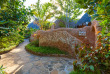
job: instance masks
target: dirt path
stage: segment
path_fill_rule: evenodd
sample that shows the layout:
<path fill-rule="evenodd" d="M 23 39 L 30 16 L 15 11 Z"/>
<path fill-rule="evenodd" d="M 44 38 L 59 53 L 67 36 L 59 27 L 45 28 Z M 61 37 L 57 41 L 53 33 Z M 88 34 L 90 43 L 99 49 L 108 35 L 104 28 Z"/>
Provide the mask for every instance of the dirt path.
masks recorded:
<path fill-rule="evenodd" d="M 5 54 L 2 54 L 1 57 L 0 61 L 0 65 L 2 65 L 6 68 L 5 71 L 10 74 L 69 74 L 69 72 L 73 70 L 72 61 L 73 63 L 74 59 L 71 59 L 59 57 L 44 57 L 33 55 L 29 53 L 26 51 L 25 50 L 25 44 L 26 46 L 29 42 L 29 40 L 28 39 L 24 39 L 26 40 L 17 47 L 11 51 Z"/>

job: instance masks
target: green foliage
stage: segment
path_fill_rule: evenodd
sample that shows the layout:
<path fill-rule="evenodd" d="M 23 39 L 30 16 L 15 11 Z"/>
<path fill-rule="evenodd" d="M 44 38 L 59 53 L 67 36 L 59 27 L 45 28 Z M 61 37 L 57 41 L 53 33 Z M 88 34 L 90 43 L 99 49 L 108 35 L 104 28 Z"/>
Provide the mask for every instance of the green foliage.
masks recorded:
<path fill-rule="evenodd" d="M 29 8 L 24 8 L 26 7 L 22 4 L 24 3 L 18 0 L 15 1 L 14 2 L 12 1 L 7 1 L 4 7 L 2 9 L 1 7 L 0 14 L 1 12 L 0 17 L 0 26 L 2 26 L 6 27 L 18 25 L 23 24 L 27 24 L 29 19 L 28 18 L 28 17 L 30 10 Z"/>
<path fill-rule="evenodd" d="M 110 48 L 109 41 L 110 41 L 109 38 L 110 32 L 109 34 L 110 28 L 110 17 L 109 19 L 110 14 L 109 11 L 110 13 L 110 0 L 74 0 L 78 3 L 81 4 L 81 7 L 87 9 L 87 11 L 91 16 L 92 14 L 92 18 L 97 20 L 100 21 L 100 24 L 102 28 L 101 34 L 100 32 L 98 36 L 97 46 L 94 50 L 92 46 L 92 48 L 84 46 L 84 47 L 79 49 L 80 51 L 79 56 L 81 59 L 82 65 L 79 65 L 79 70 L 80 69 L 84 69 L 82 70 L 86 72 L 90 71 L 91 73 L 98 74 L 103 74 L 101 73 L 109 74 L 110 72 L 110 50 L 109 46 Z M 78 66 L 75 62 L 73 65 L 76 66 Z M 83 6 L 82 4 L 83 2 Z"/>
<path fill-rule="evenodd" d="M 59 26 L 62 27 L 66 27 L 66 19 L 68 19 L 70 23 L 72 20 L 72 19 L 68 17 L 65 16 L 67 15 L 63 15 L 56 17 L 56 18 L 60 20 Z"/>
<path fill-rule="evenodd" d="M 4 65 L 0 66 L 0 74 L 6 74 L 5 70 L 4 72 L 5 67 L 4 69 L 3 66 Z"/>
<path fill-rule="evenodd" d="M 48 21 L 46 21 L 44 22 L 43 23 L 42 29 L 44 30 L 48 30 L 52 28 L 50 27 L 54 24 Z"/>
<path fill-rule="evenodd" d="M 20 35 L 15 36 L 17 35 L 12 35 L 10 36 L 4 36 L 0 37 L 0 43 L 1 41 L 0 46 L 0 54 L 2 52 L 11 50 L 12 48 L 16 46 L 20 43 L 24 41 L 24 37 Z"/>
<path fill-rule="evenodd" d="M 25 0 L 21 1 L 22 0 L 3 0 L 5 1 L 1 0 L 3 1 L 0 10 L 0 43 L 1 41 L 0 48 L 0 52 L 4 52 L 5 51 L 10 50 L 14 47 L 20 43 L 24 41 L 24 36 L 26 36 L 26 31 L 25 33 L 26 27 L 26 26 L 28 23 L 30 18 L 29 17 L 31 13 L 31 9 L 29 8 L 25 8 L 24 3 Z"/>
<path fill-rule="evenodd" d="M 24 31 L 24 37 L 26 38 L 30 38 L 30 37 L 32 33 L 37 31 L 37 29 L 35 29 L 29 28 L 31 29 L 26 28 Z"/>
<path fill-rule="evenodd" d="M 28 37 L 28 33 L 30 35 L 31 30 L 29 30 L 29 33 L 25 31 L 28 29 L 26 27 L 30 19 L 31 18 L 29 18 L 31 14 L 32 16 L 31 9 L 29 8 L 25 8 L 24 3 L 25 0 L 21 1 L 22 0 L 3 0 L 5 1 L 1 0 L 3 1 L 0 10 L 0 53 L 11 50 L 11 49 L 19 44 L 19 43 L 23 42 L 25 37 Z"/>
<path fill-rule="evenodd" d="M 69 28 L 70 26 L 69 26 L 69 23 L 71 20 L 77 20 L 77 17 L 82 14 L 82 12 L 79 7 L 80 5 L 73 0 L 56 0 L 55 2 L 52 2 L 55 3 L 56 6 L 59 6 L 59 9 L 55 9 L 56 11 L 59 11 L 59 13 L 58 13 L 59 15 L 55 16 L 56 18 L 59 19 L 59 18 L 65 22 L 66 28 Z M 61 18 L 61 17 L 63 17 Z M 65 20 L 65 21 L 64 20 Z"/>
<path fill-rule="evenodd" d="M 62 27 L 66 27 L 66 25 L 62 22 L 60 22 L 59 26 Z"/>
<path fill-rule="evenodd" d="M 110 54 L 109 43 L 109 38 L 105 36 L 103 36 L 100 32 L 98 36 L 97 47 L 95 48 L 91 47 L 87 47 L 85 46 L 81 48 L 79 48 L 79 58 L 81 58 L 82 65 L 77 65 L 77 62 L 75 62 L 73 63 L 74 67 L 78 69 L 79 71 L 80 69 L 87 73 L 88 72 L 90 72 L 96 74 L 100 74 L 104 72 L 105 74 L 109 74 L 110 72 L 110 60 L 109 62 L 110 58 Z M 77 68 L 78 67 L 80 68 Z"/>
<path fill-rule="evenodd" d="M 17 43 L 16 38 L 14 41 L 14 36 L 12 41 L 12 36 L 9 37 L 9 36 L 6 37 L 1 37 L 0 40 L 1 44 L 0 42 L 0 49 L 6 48 L 10 46 L 11 45 L 18 44 L 18 41 Z M 15 43 L 15 41 L 16 41 L 16 42 Z"/>
<path fill-rule="evenodd" d="M 78 71 L 73 71 L 68 74 L 84 74 L 86 73 L 80 70 L 76 70 Z"/>
<path fill-rule="evenodd" d="M 102 34 L 108 35 L 109 36 L 110 35 L 109 30 L 110 32 L 110 0 L 74 0 L 82 6 L 79 7 L 87 9 L 86 13 L 87 11 L 91 16 L 92 14 L 92 18 L 97 20 L 102 22 L 99 24 L 101 25 L 103 30 L 102 29 Z"/>
<path fill-rule="evenodd" d="M 52 23 L 47 20 L 50 19 L 54 16 L 55 12 L 56 11 L 52 11 L 52 10 L 57 8 L 53 5 L 52 4 L 52 3 L 47 2 L 49 3 L 40 4 L 40 0 L 37 0 L 39 1 L 35 4 L 37 5 L 32 5 L 32 9 L 33 8 L 32 12 L 39 20 L 39 25 L 42 25 L 40 26 L 42 30 L 43 28 L 44 30 L 49 28 L 49 27 Z"/>
<path fill-rule="evenodd" d="M 31 41 L 31 45 L 36 45 L 34 46 L 39 47 L 39 40 L 37 40 L 32 42 Z"/>
<path fill-rule="evenodd" d="M 66 15 L 65 16 L 67 15 L 68 19 L 70 15 L 70 18 L 75 19 L 81 14 L 82 14 L 82 12 L 79 7 L 81 5 L 77 4 L 74 0 L 56 0 L 55 4 L 59 6 L 60 8 L 60 10 L 56 10 L 60 12 L 60 16 Z M 66 14 L 65 15 L 65 13 L 66 13 Z"/>
<path fill-rule="evenodd" d="M 32 51 L 33 52 L 45 54 L 69 54 L 66 52 L 58 49 L 58 48 L 46 46 L 40 46 L 39 48 L 39 41 L 38 40 L 36 41 L 31 43 L 27 45 L 26 44 L 26 49 Z"/>
<path fill-rule="evenodd" d="M 2 36 L 0 38 L 0 43 L 1 41 L 0 46 L 0 52 L 7 51 L 5 50 L 10 50 L 14 47 L 18 45 L 19 43 L 23 42 L 25 37 L 26 37 L 28 32 L 26 32 L 27 28 L 25 26 L 19 25 L 19 26 L 14 27 L 16 28 L 7 29 L 3 30 L 5 31 L 9 31 L 7 33 L 3 33 L 2 31 Z M 31 32 L 28 33 L 31 34 Z M 29 29 L 29 31 L 30 31 L 30 30 Z M 3 34 L 4 34 L 4 35 L 3 36 Z"/>
<path fill-rule="evenodd" d="M 2 53 L 2 52 L 11 50 L 12 48 L 16 46 L 20 43 L 24 41 L 24 38 L 29 38 L 33 32 L 38 31 L 35 29 L 29 29 L 24 26 L 20 25 L 21 26 L 16 27 L 16 29 L 13 29 L 9 30 L 9 33 L 8 31 L 7 36 L 1 36 L 0 39 L 0 43 L 1 41 L 0 46 L 0 53 Z M 5 31 L 6 31 L 6 30 L 5 29 Z M 3 33 L 2 32 L 2 34 L 3 34 Z M 6 34 L 5 33 L 5 35 L 6 35 Z"/>
<path fill-rule="evenodd" d="M 1 7 L 0 12 L 0 29 L 1 27 L 0 32 L 0 36 L 5 35 L 6 32 L 6 36 L 8 32 L 13 29 L 17 29 L 15 28 L 19 26 L 19 25 L 23 25 L 23 26 L 28 24 L 29 18 L 30 20 L 29 16 L 31 13 L 31 9 L 29 8 L 24 8 L 26 7 L 22 4 L 25 3 L 19 0 L 13 1 L 14 0 L 9 1 L 11 0 L 7 0 L 3 5 L 5 6 Z M 7 28 L 9 29 L 6 29 Z"/>

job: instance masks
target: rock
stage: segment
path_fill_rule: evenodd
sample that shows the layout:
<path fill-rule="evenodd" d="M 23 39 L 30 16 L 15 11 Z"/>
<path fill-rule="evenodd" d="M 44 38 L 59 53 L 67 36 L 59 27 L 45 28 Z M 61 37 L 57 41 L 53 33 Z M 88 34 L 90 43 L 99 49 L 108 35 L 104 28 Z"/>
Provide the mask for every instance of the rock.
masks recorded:
<path fill-rule="evenodd" d="M 37 68 L 33 68 L 30 70 L 30 74 L 40 74 L 40 70 L 36 69 Z"/>
<path fill-rule="evenodd" d="M 43 66 L 42 61 L 35 61 L 33 64 L 36 66 Z"/>
<path fill-rule="evenodd" d="M 53 70 L 50 74 L 58 74 L 58 71 L 57 70 Z"/>
<path fill-rule="evenodd" d="M 66 72 L 65 71 L 61 71 L 57 74 L 66 74 Z"/>
<path fill-rule="evenodd" d="M 57 69 L 61 67 L 63 65 L 60 63 L 58 63 L 54 65 L 54 68 Z"/>
<path fill-rule="evenodd" d="M 73 65 L 73 62 L 68 62 L 69 65 Z"/>
<path fill-rule="evenodd" d="M 33 66 L 33 64 L 32 63 L 28 63 L 24 65 L 21 69 L 22 73 L 23 71 L 24 73 L 29 71 Z"/>
<path fill-rule="evenodd" d="M 54 68 L 49 68 L 49 71 L 52 71 L 53 69 Z"/>

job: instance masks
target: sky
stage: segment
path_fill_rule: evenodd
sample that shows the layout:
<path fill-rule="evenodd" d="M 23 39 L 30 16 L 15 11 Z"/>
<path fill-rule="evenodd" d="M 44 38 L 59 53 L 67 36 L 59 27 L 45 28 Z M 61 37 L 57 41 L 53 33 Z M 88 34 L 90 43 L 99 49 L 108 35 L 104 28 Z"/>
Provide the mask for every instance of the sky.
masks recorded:
<path fill-rule="evenodd" d="M 26 0 L 27 1 L 23 4 L 27 7 L 32 5 L 30 4 L 36 4 L 37 0 Z M 46 3 L 44 2 L 49 2 L 51 0 L 40 0 L 41 4 Z"/>
<path fill-rule="evenodd" d="M 35 3 L 39 0 L 26 0 L 24 3 L 24 5 L 27 7 L 32 5 L 30 4 L 37 4 Z M 50 1 L 51 0 L 40 0 L 41 5 L 42 4 Z M 81 18 L 84 14 L 85 9 L 84 11 L 83 9 L 83 13 L 77 18 Z M 32 20 L 30 22 L 34 21 L 34 19 L 30 19 Z M 54 21 L 54 19 L 49 20 L 52 21 Z"/>

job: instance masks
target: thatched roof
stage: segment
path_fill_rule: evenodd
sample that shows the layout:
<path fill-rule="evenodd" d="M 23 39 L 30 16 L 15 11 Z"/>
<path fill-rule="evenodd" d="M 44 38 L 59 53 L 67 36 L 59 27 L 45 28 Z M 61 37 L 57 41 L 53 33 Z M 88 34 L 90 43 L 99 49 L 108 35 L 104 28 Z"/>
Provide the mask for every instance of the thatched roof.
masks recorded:
<path fill-rule="evenodd" d="M 61 20 L 63 19 L 58 19 L 54 22 L 55 24 L 55 29 L 57 28 L 61 28 L 60 27 L 59 25 L 61 21 L 65 26 L 66 28 L 66 21 Z M 75 21 L 71 20 L 73 21 L 69 22 L 69 27 L 71 28 L 75 28 L 76 26 L 76 25 Z"/>
<path fill-rule="evenodd" d="M 91 16 L 87 13 L 86 13 L 81 17 L 80 21 L 79 19 L 77 23 L 74 22 L 76 21 L 73 21 L 69 22 L 69 26 L 72 28 L 79 27 L 77 26 L 82 26 L 82 24 L 85 25 L 87 25 L 84 23 L 89 22 L 87 23 L 91 22 Z M 63 21 L 63 24 L 64 22 L 66 26 L 66 22 L 62 20 L 62 21 L 59 19 L 58 18 L 55 22 L 55 23 L 57 26 L 58 27 L 59 27 L 59 23 Z"/>
<path fill-rule="evenodd" d="M 89 14 L 85 13 L 77 23 L 77 26 L 81 26 L 82 24 L 87 22 L 91 22 L 91 16 Z"/>
<path fill-rule="evenodd" d="M 28 24 L 27 28 L 28 26 L 28 28 L 39 29 L 39 26 L 33 22 L 32 23 Z"/>

